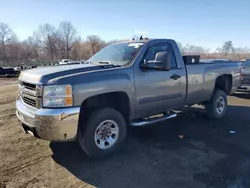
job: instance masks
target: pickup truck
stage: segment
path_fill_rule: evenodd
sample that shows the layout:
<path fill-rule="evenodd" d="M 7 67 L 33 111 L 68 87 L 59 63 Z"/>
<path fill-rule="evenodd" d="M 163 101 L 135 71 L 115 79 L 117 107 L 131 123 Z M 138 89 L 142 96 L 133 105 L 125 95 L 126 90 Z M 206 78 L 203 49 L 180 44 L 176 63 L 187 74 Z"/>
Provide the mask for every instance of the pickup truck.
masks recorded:
<path fill-rule="evenodd" d="M 108 45 L 89 59 L 86 64 L 74 65 L 52 66 L 23 71 L 19 77 L 19 95 L 16 102 L 16 115 L 24 131 L 31 134 L 35 137 L 51 141 L 70 141 L 77 140 L 81 148 L 92 158 L 99 159 L 110 157 L 124 142 L 127 132 L 127 126 L 141 127 L 172 118 L 177 116 L 176 110 L 188 105 L 200 104 L 205 106 L 208 117 L 214 119 L 220 119 L 225 115 L 228 105 L 227 96 L 238 89 L 240 78 L 240 68 L 238 64 L 222 63 L 200 63 L 197 57 L 182 56 L 175 41 L 168 39 L 148 39 L 144 39 L 118 42 Z"/>

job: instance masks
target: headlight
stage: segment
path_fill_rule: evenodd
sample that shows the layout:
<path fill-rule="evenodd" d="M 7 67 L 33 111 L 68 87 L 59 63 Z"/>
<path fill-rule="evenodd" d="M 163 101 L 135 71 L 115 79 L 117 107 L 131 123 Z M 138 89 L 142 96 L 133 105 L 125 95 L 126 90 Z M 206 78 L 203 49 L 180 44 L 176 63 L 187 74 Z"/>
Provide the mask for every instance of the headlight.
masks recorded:
<path fill-rule="evenodd" d="M 72 92 L 72 88 L 71 85 L 57 85 L 53 86 L 44 86 L 43 95 L 43 107 L 63 107 L 72 106 L 73 104 Z"/>

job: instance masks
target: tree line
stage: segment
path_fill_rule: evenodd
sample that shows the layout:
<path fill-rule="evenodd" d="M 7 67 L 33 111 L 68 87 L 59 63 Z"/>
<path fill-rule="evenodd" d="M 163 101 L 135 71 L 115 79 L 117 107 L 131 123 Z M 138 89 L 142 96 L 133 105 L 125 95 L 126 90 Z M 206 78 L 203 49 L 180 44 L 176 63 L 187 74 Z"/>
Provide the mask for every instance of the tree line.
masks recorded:
<path fill-rule="evenodd" d="M 35 32 L 24 41 L 20 41 L 15 33 L 7 23 L 0 23 L 0 65 L 11 65 L 23 63 L 42 62 L 57 61 L 61 59 L 86 60 L 107 45 L 115 41 L 104 41 L 98 36 L 94 35 L 90 35 L 83 39 L 79 34 L 76 28 L 72 24 L 71 22 L 63 21 L 56 27 L 47 23 L 39 26 Z M 229 57 L 232 59 L 239 59 L 244 56 L 249 57 L 250 49 L 246 47 L 244 48 L 234 48 L 232 41 L 229 40 L 224 43 L 222 47 L 217 48 L 215 52 L 213 52 L 208 48 L 188 44 L 184 45 L 178 42 L 178 45 L 182 53 L 198 53 L 205 57 Z"/>
<path fill-rule="evenodd" d="M 24 62 L 35 60 L 44 61 L 57 61 L 63 59 L 83 60 L 87 59 L 93 55 L 109 43 L 102 40 L 99 36 L 93 35 L 86 37 L 86 39 L 82 39 L 78 33 L 76 28 L 69 22 L 65 21 L 60 23 L 58 27 L 56 27 L 47 23 L 38 27 L 36 31 L 24 41 L 19 41 L 16 34 L 8 25 L 4 23 L 0 23 L 0 61 L 3 64 L 13 64 L 13 62 L 19 63 Z"/>

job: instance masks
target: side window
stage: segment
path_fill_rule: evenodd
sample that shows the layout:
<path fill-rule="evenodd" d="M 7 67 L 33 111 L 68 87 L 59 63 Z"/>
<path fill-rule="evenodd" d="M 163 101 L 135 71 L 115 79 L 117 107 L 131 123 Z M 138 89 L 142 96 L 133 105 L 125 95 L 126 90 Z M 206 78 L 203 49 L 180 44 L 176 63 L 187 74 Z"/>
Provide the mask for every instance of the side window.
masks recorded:
<path fill-rule="evenodd" d="M 144 55 L 143 61 L 148 60 L 146 61 L 151 61 L 155 60 L 155 57 L 158 52 L 167 51 L 170 53 L 171 53 L 171 65 L 170 63 L 171 68 L 176 68 L 177 66 L 177 65 L 174 53 L 173 54 L 173 50 L 170 44 L 165 42 L 163 43 L 158 43 L 153 45 L 149 47 Z"/>

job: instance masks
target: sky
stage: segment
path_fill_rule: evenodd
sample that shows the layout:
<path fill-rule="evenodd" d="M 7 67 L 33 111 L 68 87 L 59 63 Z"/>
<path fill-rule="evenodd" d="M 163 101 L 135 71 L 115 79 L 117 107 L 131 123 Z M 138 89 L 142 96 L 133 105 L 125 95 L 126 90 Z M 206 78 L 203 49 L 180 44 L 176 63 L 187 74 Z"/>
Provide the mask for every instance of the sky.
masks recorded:
<path fill-rule="evenodd" d="M 153 0 L 73 0 L 1 0 L 0 21 L 9 25 L 17 35 L 19 40 L 23 40 L 32 35 L 39 25 L 47 23 L 58 26 L 61 21 L 70 21 L 78 31 L 79 35 L 83 38 L 89 35 L 97 35 L 106 41 L 116 39 L 132 38 L 134 34 L 143 33 L 146 37 L 153 38 L 170 38 L 185 44 L 192 44 L 209 48 L 213 50 L 222 46 L 225 41 L 231 40 L 235 47 L 241 47 L 250 46 L 250 0 Z"/>

